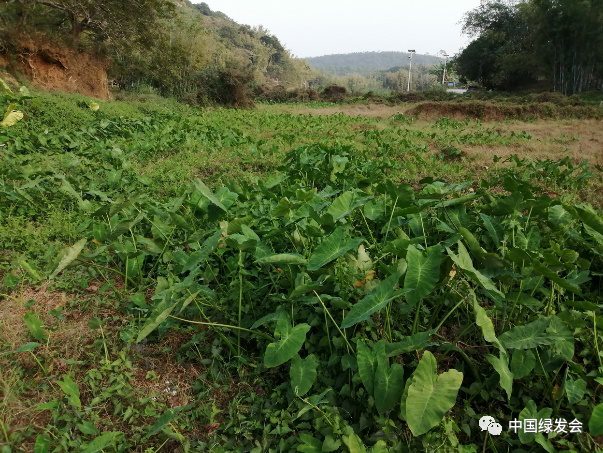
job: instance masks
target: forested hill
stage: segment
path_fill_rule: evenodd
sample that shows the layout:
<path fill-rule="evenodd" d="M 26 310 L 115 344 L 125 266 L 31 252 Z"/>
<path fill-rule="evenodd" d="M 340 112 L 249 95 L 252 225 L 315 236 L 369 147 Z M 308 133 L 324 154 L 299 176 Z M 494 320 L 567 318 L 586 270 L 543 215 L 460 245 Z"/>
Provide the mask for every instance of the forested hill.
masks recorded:
<path fill-rule="evenodd" d="M 269 79 L 278 79 L 282 83 L 297 85 L 311 77 L 312 72 L 307 64 L 302 60 L 293 58 L 291 54 L 281 43 L 278 38 L 262 26 L 254 27 L 237 23 L 222 12 L 214 11 L 205 3 L 192 4 L 187 0 L 179 0 L 183 5 L 184 14 L 194 17 L 195 26 L 202 28 L 205 45 L 204 53 L 206 61 L 211 64 L 219 63 L 222 67 L 236 68 L 241 71 L 251 71 L 256 83 L 262 83 Z"/>
<path fill-rule="evenodd" d="M 33 84 L 45 89 L 80 93 L 105 98 L 109 96 L 106 87 L 107 78 L 128 89 L 198 100 L 210 99 L 219 103 L 232 104 L 247 87 L 278 84 L 297 87 L 315 73 L 305 61 L 293 58 L 276 37 L 264 28 L 239 24 L 220 12 L 214 11 L 205 3 L 193 4 L 187 0 L 102 0 L 37 2 L 28 0 L 0 1 L 0 70 L 28 76 Z"/>
<path fill-rule="evenodd" d="M 381 52 L 360 52 L 345 54 L 337 54 L 306 58 L 305 59 L 313 68 L 320 70 L 332 75 L 343 76 L 354 74 L 368 75 L 377 71 L 381 71 L 396 67 L 407 66 L 409 54 L 404 52 L 386 51 Z M 416 54 L 413 58 L 413 63 L 428 65 L 436 65 L 443 60 L 437 56 Z"/>

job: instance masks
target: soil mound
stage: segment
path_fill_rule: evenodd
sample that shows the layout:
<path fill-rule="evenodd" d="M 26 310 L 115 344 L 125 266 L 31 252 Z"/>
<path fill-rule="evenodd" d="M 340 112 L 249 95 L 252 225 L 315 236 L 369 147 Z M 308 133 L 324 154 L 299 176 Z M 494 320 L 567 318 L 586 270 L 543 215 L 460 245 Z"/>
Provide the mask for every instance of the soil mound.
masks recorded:
<path fill-rule="evenodd" d="M 428 102 L 422 103 L 408 110 L 406 114 L 419 118 L 432 119 L 443 117 L 450 117 L 459 119 L 470 118 L 475 118 L 488 121 L 502 121 L 508 118 L 514 119 L 555 118 L 587 118 L 598 119 L 603 118 L 603 109 L 590 106 L 559 106 L 549 102 L 526 104 L 519 104 L 497 103 L 481 101 L 468 101 L 464 102 Z"/>

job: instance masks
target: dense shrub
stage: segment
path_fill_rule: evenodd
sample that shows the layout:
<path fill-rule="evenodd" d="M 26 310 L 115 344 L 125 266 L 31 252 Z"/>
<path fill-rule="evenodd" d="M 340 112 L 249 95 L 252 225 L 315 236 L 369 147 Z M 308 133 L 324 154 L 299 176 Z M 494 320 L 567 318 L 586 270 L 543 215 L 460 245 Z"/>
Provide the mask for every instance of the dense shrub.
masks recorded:
<path fill-rule="evenodd" d="M 262 86 L 257 88 L 255 92 L 255 99 L 259 101 L 276 103 L 295 102 L 302 102 L 315 101 L 320 99 L 318 93 L 312 89 L 287 89 L 285 86 L 280 85 L 273 87 Z"/>
<path fill-rule="evenodd" d="M 225 70 L 212 68 L 200 73 L 197 83 L 198 88 L 196 96 L 198 104 L 206 105 L 218 104 L 238 108 L 249 108 L 253 106 L 253 102 L 250 97 L 250 85 L 253 80 L 252 74 L 231 70 Z"/>
<path fill-rule="evenodd" d="M 348 92 L 346 88 L 342 86 L 334 85 L 330 85 L 325 87 L 320 96 L 325 100 L 333 102 L 339 102 L 343 101 L 346 97 Z"/>

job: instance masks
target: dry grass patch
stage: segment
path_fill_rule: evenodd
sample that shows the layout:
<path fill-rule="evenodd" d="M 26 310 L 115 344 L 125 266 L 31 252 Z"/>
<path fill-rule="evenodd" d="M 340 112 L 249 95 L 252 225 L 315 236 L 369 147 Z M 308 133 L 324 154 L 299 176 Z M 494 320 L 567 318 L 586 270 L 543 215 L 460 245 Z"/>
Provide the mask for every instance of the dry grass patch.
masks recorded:
<path fill-rule="evenodd" d="M 603 165 L 603 122 L 596 120 L 564 120 L 560 121 L 543 121 L 532 123 L 511 123 L 507 126 L 507 130 L 517 132 L 525 131 L 533 136 L 533 141 L 538 140 L 538 151 L 542 154 L 542 158 L 559 159 L 568 156 L 576 162 L 586 160 L 595 165 Z M 545 153 L 548 148 L 549 154 Z"/>
<path fill-rule="evenodd" d="M 387 118 L 400 113 L 404 114 L 414 104 L 409 104 L 390 106 L 382 104 L 346 104 L 324 107 L 316 107 L 308 106 L 303 104 L 295 105 L 287 104 L 289 105 L 259 105 L 257 110 L 273 113 L 322 116 L 329 115 L 342 114 L 355 117 Z"/>
<path fill-rule="evenodd" d="M 54 325 L 53 318 L 49 311 L 60 309 L 67 303 L 67 294 L 48 290 L 48 284 L 45 284 L 38 289 L 28 288 L 18 293 L 14 293 L 9 297 L 4 299 L 0 305 L 0 341 L 14 347 L 18 347 L 27 341 L 29 336 L 28 330 L 23 320 L 23 318 L 27 312 L 35 312 L 45 325 Z"/>
<path fill-rule="evenodd" d="M 156 395 L 172 408 L 189 404 L 192 399 L 192 386 L 201 373 L 202 369 L 200 365 L 189 363 L 183 364 L 178 362 L 177 355 L 177 350 L 190 339 L 191 333 L 172 332 L 170 336 L 160 343 L 144 344 L 136 345 L 136 350 L 134 378 L 131 385 L 148 396 Z"/>
<path fill-rule="evenodd" d="M 601 121 L 591 120 L 564 120 L 562 121 L 543 121 L 531 123 L 518 122 L 498 123 L 495 130 L 501 133 L 515 133 L 526 132 L 532 136 L 531 140 L 520 143 L 512 143 L 508 145 L 461 145 L 463 149 L 474 162 L 480 165 L 491 166 L 494 155 L 504 159 L 516 154 L 522 158 L 559 160 L 569 157 L 576 165 L 586 159 L 591 165 L 603 165 L 603 134 Z"/>

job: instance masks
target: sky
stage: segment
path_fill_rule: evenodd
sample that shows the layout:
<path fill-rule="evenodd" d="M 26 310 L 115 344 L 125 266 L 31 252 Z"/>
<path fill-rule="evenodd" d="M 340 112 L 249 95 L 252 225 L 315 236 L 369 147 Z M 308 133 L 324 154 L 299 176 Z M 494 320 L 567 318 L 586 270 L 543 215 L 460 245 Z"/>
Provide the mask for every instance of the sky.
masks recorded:
<path fill-rule="evenodd" d="M 412 49 L 421 54 L 428 53 L 434 55 L 443 50 L 453 55 L 468 42 L 468 36 L 462 35 L 460 22 L 465 12 L 478 6 L 481 0 L 361 0 L 205 0 L 212 10 L 221 11 L 239 23 L 253 26 L 262 25 L 275 35 L 297 57 L 310 57 L 330 54 L 372 51 L 405 51 Z M 200 3 L 200 0 L 193 0 L 193 3 Z"/>

